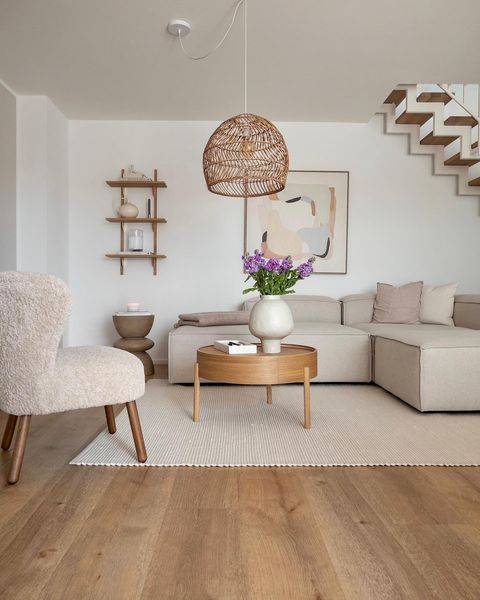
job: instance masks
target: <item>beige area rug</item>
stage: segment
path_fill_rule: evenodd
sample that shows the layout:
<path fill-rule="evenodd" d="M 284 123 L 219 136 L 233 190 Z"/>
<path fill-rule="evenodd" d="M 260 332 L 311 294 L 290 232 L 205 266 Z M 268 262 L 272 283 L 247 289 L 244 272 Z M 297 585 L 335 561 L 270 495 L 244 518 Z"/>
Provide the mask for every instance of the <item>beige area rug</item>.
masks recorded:
<path fill-rule="evenodd" d="M 126 410 L 117 417 L 117 434 L 111 435 L 105 430 L 70 463 L 77 465 L 148 466 L 313 466 L 426 465 L 480 465 L 480 413 L 420 413 L 375 385 L 312 384 L 312 428 L 308 431 L 303 428 L 303 389 L 301 385 L 275 386 L 273 392 L 273 405 L 267 405 L 265 387 L 214 385 L 201 385 L 201 422 L 192 422 L 193 386 L 170 385 L 162 380 L 150 380 L 145 396 L 137 402 L 142 423 L 148 455 L 145 465 L 137 463 Z"/>

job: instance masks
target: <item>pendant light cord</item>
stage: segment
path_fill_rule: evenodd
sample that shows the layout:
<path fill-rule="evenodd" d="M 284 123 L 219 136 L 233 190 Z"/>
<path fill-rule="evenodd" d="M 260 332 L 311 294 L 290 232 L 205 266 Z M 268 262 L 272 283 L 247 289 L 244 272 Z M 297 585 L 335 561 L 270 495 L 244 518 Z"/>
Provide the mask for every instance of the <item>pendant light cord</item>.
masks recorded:
<path fill-rule="evenodd" d="M 241 0 L 244 1 L 244 113 L 247 114 L 247 94 L 248 82 L 247 78 L 248 66 L 248 44 L 247 13 L 247 0 Z"/>
<path fill-rule="evenodd" d="M 239 0 L 235 6 L 234 13 L 231 21 L 226 31 L 221 39 L 213 49 L 205 54 L 204 55 L 194 56 L 188 53 L 183 44 L 182 36 L 180 30 L 178 32 L 178 37 L 180 44 L 182 50 L 186 57 L 190 59 L 195 61 L 204 59 L 210 56 L 221 47 L 229 34 L 235 22 L 239 9 L 242 4 L 245 4 L 245 25 L 246 23 L 246 0 Z"/>

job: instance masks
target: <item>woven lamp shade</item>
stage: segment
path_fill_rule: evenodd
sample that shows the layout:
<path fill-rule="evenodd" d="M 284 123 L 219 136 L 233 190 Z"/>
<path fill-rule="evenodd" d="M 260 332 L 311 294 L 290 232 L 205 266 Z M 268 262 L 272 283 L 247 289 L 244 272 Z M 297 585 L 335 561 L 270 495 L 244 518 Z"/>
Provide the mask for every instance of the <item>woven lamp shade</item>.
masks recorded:
<path fill-rule="evenodd" d="M 226 120 L 214 131 L 205 148 L 203 155 L 203 170 L 208 189 L 212 192 L 220 195 L 234 197 L 253 197 L 273 194 L 284 189 L 289 165 L 288 151 L 283 137 L 279 131 L 270 121 L 257 115 L 244 113 Z"/>

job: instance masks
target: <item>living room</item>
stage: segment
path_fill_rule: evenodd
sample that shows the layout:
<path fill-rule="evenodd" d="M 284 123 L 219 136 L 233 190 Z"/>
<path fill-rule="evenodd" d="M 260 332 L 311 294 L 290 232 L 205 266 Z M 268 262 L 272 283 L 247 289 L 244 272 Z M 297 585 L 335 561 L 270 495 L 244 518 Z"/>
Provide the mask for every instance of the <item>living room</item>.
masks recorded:
<path fill-rule="evenodd" d="M 336 2 L 233 0 L 128 3 L 117 1 L 71 3 L 19 0 L 0 4 L 0 427 L 2 435 L 0 499 L 1 598 L 276 598 L 479 598 L 480 585 L 480 445 L 479 441 L 480 283 L 476 260 L 480 255 L 480 157 L 478 149 L 480 90 L 477 65 L 479 5 L 472 0 L 386 3 L 374 0 Z"/>

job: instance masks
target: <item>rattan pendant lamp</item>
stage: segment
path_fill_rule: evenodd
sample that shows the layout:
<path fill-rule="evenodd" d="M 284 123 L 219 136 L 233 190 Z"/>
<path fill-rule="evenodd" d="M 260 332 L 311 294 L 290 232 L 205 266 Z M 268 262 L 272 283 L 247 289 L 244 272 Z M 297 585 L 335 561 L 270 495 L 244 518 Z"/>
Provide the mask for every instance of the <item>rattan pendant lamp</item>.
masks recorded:
<path fill-rule="evenodd" d="M 282 133 L 266 118 L 248 112 L 247 107 L 247 0 L 238 0 L 231 23 L 222 39 L 210 53 L 197 57 L 190 56 L 185 50 L 181 37 L 190 31 L 189 23 L 183 22 L 188 29 L 176 30 L 169 25 L 169 31 L 177 33 L 182 49 L 187 56 L 193 60 L 200 60 L 210 55 L 222 45 L 234 23 L 240 6 L 244 4 L 244 112 L 225 121 L 213 132 L 204 150 L 203 157 L 203 172 L 208 189 L 213 193 L 224 196 L 248 198 L 273 194 L 284 190 L 289 166 L 288 152 Z"/>

